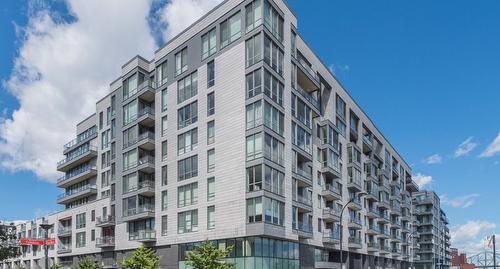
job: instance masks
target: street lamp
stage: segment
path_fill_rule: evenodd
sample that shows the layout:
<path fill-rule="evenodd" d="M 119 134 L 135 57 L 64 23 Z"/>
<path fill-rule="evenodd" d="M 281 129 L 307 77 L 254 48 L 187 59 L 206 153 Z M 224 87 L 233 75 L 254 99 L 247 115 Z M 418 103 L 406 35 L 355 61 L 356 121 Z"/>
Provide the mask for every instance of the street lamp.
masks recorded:
<path fill-rule="evenodd" d="M 341 211 L 340 216 L 340 261 L 341 269 L 343 268 L 343 224 L 343 213 L 345 209 L 349 204 L 354 203 L 355 199 L 355 197 L 353 197 L 349 199 L 349 202 L 344 205 Z M 359 198 L 360 198 L 366 195 L 366 193 L 362 192 L 360 193 L 359 194 Z"/>
<path fill-rule="evenodd" d="M 48 256 L 48 247 L 47 243 L 49 228 L 50 230 L 53 226 L 53 224 L 43 223 L 39 225 L 41 229 L 45 230 L 45 245 L 44 243 L 45 249 L 45 269 L 49 269 Z"/>

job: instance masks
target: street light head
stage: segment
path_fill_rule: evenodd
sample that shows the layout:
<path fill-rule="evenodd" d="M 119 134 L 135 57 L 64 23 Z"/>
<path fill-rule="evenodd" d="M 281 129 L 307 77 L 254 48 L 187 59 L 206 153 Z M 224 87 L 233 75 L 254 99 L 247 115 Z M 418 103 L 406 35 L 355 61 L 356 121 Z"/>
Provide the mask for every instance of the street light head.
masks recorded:
<path fill-rule="evenodd" d="M 43 223 L 39 225 L 40 227 L 41 228 L 45 230 L 47 230 L 53 227 L 53 224 Z"/>

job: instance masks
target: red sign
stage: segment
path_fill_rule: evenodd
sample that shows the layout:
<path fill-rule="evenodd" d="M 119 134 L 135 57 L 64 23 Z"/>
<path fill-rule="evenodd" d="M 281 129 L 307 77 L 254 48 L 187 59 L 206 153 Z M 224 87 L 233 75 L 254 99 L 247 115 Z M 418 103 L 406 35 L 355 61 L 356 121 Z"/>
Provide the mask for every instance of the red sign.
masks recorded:
<path fill-rule="evenodd" d="M 46 239 L 48 240 L 42 239 L 35 239 L 25 238 L 21 238 L 20 240 L 20 244 L 23 245 L 33 245 L 37 246 L 50 245 L 55 245 L 55 239 Z"/>

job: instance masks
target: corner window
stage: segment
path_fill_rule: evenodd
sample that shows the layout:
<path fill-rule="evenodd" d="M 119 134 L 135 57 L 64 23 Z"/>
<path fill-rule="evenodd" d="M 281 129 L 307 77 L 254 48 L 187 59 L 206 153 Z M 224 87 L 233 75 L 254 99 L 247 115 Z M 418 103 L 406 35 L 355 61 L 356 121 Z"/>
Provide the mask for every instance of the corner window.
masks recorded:
<path fill-rule="evenodd" d="M 216 29 L 214 28 L 208 32 L 201 37 L 202 41 L 202 60 L 203 60 L 212 55 L 217 51 L 216 44 Z"/>
<path fill-rule="evenodd" d="M 262 1 L 260 0 L 255 0 L 246 6 L 245 11 L 246 28 L 246 32 L 248 32 L 254 29 L 260 25 L 262 24 Z"/>
<path fill-rule="evenodd" d="M 240 12 L 239 12 L 227 19 L 226 21 L 222 22 L 220 27 L 221 29 L 221 46 L 222 48 L 228 45 L 240 37 L 241 37 L 241 16 Z"/>

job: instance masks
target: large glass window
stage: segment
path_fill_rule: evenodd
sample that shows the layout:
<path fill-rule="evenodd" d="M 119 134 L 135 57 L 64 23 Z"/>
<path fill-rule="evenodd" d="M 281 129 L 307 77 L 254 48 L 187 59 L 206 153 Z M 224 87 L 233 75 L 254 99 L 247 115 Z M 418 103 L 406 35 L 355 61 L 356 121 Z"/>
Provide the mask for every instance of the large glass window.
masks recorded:
<path fill-rule="evenodd" d="M 81 213 L 76 215 L 76 229 L 85 228 L 86 226 L 86 213 Z"/>
<path fill-rule="evenodd" d="M 140 85 L 143 81 L 144 83 L 144 74 L 143 74 L 139 72 L 134 74 L 123 81 L 123 100 L 125 100 L 134 95 L 137 91 L 138 85 Z"/>
<path fill-rule="evenodd" d="M 133 149 L 133 150 L 127 152 L 123 154 L 123 169 L 124 171 L 132 168 L 137 166 L 138 164 L 138 160 L 137 149 Z"/>
<path fill-rule="evenodd" d="M 283 70 L 284 54 L 280 47 L 275 43 L 266 35 L 264 37 L 264 60 L 272 69 L 278 73 L 278 74 L 283 75 Z"/>
<path fill-rule="evenodd" d="M 178 213 L 178 233 L 181 234 L 189 232 L 193 232 L 198 231 L 198 210 L 189 210 L 191 211 L 187 211 Z"/>
<path fill-rule="evenodd" d="M 264 24 L 268 29 L 278 40 L 283 41 L 283 26 L 284 22 L 283 18 L 279 13 L 272 5 L 268 0 L 264 1 Z"/>
<path fill-rule="evenodd" d="M 161 234 L 162 236 L 166 236 L 167 235 L 168 227 L 168 219 L 167 215 L 163 215 L 165 216 L 162 216 L 161 221 Z"/>
<path fill-rule="evenodd" d="M 264 122 L 265 126 L 266 126 L 274 131 L 280 135 L 283 135 L 284 129 L 284 114 L 276 108 L 267 102 L 264 102 L 265 106 L 264 107 Z"/>
<path fill-rule="evenodd" d="M 309 106 L 294 94 L 292 92 L 292 116 L 293 116 L 302 123 L 310 128 L 312 128 L 312 110 Z"/>
<path fill-rule="evenodd" d="M 167 134 L 168 126 L 168 116 L 166 115 L 162 117 L 162 125 L 161 123 L 162 129 L 162 136 L 165 136 Z"/>
<path fill-rule="evenodd" d="M 213 144 L 215 141 L 215 121 L 213 120 L 207 123 L 207 145 Z"/>
<path fill-rule="evenodd" d="M 167 67 L 167 61 L 164 61 L 164 62 L 157 66 L 156 69 L 156 77 L 157 85 L 158 87 L 168 82 L 167 76 L 168 72 Z"/>
<path fill-rule="evenodd" d="M 262 157 L 262 133 L 256 133 L 256 134 L 248 136 L 246 139 L 246 157 L 247 161 L 253 160 Z"/>
<path fill-rule="evenodd" d="M 123 124 L 126 125 L 136 119 L 138 114 L 138 105 L 137 100 L 135 100 L 127 104 L 123 107 Z"/>
<path fill-rule="evenodd" d="M 346 104 L 342 98 L 337 94 L 336 97 L 336 109 L 337 115 L 341 118 L 345 120 L 346 116 Z"/>
<path fill-rule="evenodd" d="M 224 47 L 228 45 L 237 39 L 241 36 L 241 16 L 240 12 L 238 12 L 223 22 L 222 22 L 220 27 L 221 35 L 221 47 Z"/>
<path fill-rule="evenodd" d="M 123 193 L 126 193 L 137 190 L 138 186 L 138 184 L 137 173 L 133 173 L 123 176 L 123 185 L 122 187 Z"/>
<path fill-rule="evenodd" d="M 268 134 L 265 135 L 264 144 L 264 157 L 280 165 L 283 165 L 284 161 L 284 144 L 274 137 Z"/>
<path fill-rule="evenodd" d="M 262 165 L 256 165 L 258 166 L 249 167 L 246 169 L 247 187 L 247 192 L 257 191 L 262 190 Z"/>
<path fill-rule="evenodd" d="M 283 97 L 284 85 L 275 77 L 269 72 L 265 69 L 264 76 L 264 93 L 270 98 L 274 101 L 281 106 L 283 105 Z"/>
<path fill-rule="evenodd" d="M 277 225 L 283 225 L 284 219 L 284 203 L 281 202 L 267 197 L 264 197 L 264 221 L 268 223 L 271 223 Z"/>
<path fill-rule="evenodd" d="M 201 37 L 202 41 L 202 60 L 203 60 L 212 55 L 217 51 L 216 42 L 216 29 L 214 28 L 208 32 Z"/>
<path fill-rule="evenodd" d="M 207 201 L 211 201 L 215 199 L 215 177 L 211 177 L 207 179 Z"/>
<path fill-rule="evenodd" d="M 253 97 L 261 93 L 262 93 L 262 69 L 259 69 L 246 75 L 246 97 L 249 98 Z"/>
<path fill-rule="evenodd" d="M 182 207 L 196 204 L 198 201 L 198 183 L 196 182 L 194 183 L 193 183 L 178 187 L 178 207 Z"/>
<path fill-rule="evenodd" d="M 189 152 L 197 148 L 198 138 L 198 129 L 194 128 L 182 134 L 178 135 L 178 144 L 177 142 L 178 148 L 178 155 L 181 155 L 185 153 Z"/>
<path fill-rule="evenodd" d="M 265 165 L 264 174 L 264 189 L 270 192 L 272 192 L 279 195 L 284 195 L 284 175 L 285 174 L 280 171 L 269 166 Z"/>
<path fill-rule="evenodd" d="M 177 99 L 178 103 L 180 103 L 188 99 L 189 99 L 197 94 L 198 86 L 197 77 L 197 73 L 196 71 L 178 81 Z"/>
<path fill-rule="evenodd" d="M 255 0 L 246 6 L 245 10 L 246 32 L 248 32 L 252 30 L 261 24 L 262 24 L 262 0 Z"/>
<path fill-rule="evenodd" d="M 180 181 L 194 177 L 198 175 L 198 157 L 199 156 L 195 155 L 182 160 L 178 161 L 178 180 Z"/>
<path fill-rule="evenodd" d="M 167 89 L 163 89 L 165 90 L 162 90 L 161 97 L 162 111 L 166 111 L 168 108 L 168 93 Z"/>
<path fill-rule="evenodd" d="M 86 243 L 86 233 L 84 232 L 78 232 L 80 233 L 76 233 L 76 248 L 78 248 L 85 247 Z"/>
<path fill-rule="evenodd" d="M 167 190 L 161 192 L 162 196 L 161 195 L 162 199 L 162 204 L 161 206 L 162 210 L 166 210 L 168 207 L 168 195 Z"/>
<path fill-rule="evenodd" d="M 198 106 L 197 105 L 197 101 L 194 102 L 183 107 L 178 110 L 178 129 L 180 129 L 188 126 L 193 123 L 197 122 L 197 110 Z"/>
<path fill-rule="evenodd" d="M 214 92 L 212 92 L 207 95 L 207 116 L 210 116 L 214 114 L 215 112 L 215 96 Z"/>
<path fill-rule="evenodd" d="M 208 230 L 215 229 L 215 206 L 211 206 L 207 207 L 207 228 Z"/>
<path fill-rule="evenodd" d="M 123 131 L 123 148 L 126 148 L 131 146 L 137 142 L 137 125 L 134 125 L 133 127 L 126 129 L 128 130 Z"/>
<path fill-rule="evenodd" d="M 215 169 L 215 149 L 211 149 L 207 151 L 207 172 L 209 173 L 214 171 Z"/>
<path fill-rule="evenodd" d="M 262 35 L 263 34 L 259 33 L 254 36 L 246 40 L 245 46 L 246 56 L 246 67 L 249 67 L 263 59 L 262 58 Z"/>
<path fill-rule="evenodd" d="M 258 101 L 253 103 L 246 106 L 246 126 L 247 130 L 258 126 L 262 124 L 263 120 L 262 119 L 262 101 L 260 100 Z"/>
<path fill-rule="evenodd" d="M 215 85 L 215 64 L 213 59 L 212 61 L 208 62 L 207 65 L 207 88 L 209 88 Z"/>
<path fill-rule="evenodd" d="M 167 160 L 168 154 L 168 141 L 166 140 L 162 142 L 162 148 L 161 152 L 162 160 L 163 161 Z"/>
<path fill-rule="evenodd" d="M 262 222 L 262 197 L 257 197 L 253 198 L 247 199 L 247 222 L 250 223 L 258 222 Z"/>
<path fill-rule="evenodd" d="M 176 76 L 181 74 L 186 71 L 187 71 L 188 67 L 187 60 L 188 62 L 187 56 L 188 50 L 187 52 L 187 47 L 175 54 L 175 61 L 176 67 L 175 74 Z"/>
<path fill-rule="evenodd" d="M 311 138 L 311 134 L 295 123 L 293 121 L 292 126 L 292 143 L 300 148 L 306 152 L 310 154 L 312 154 Z"/>

